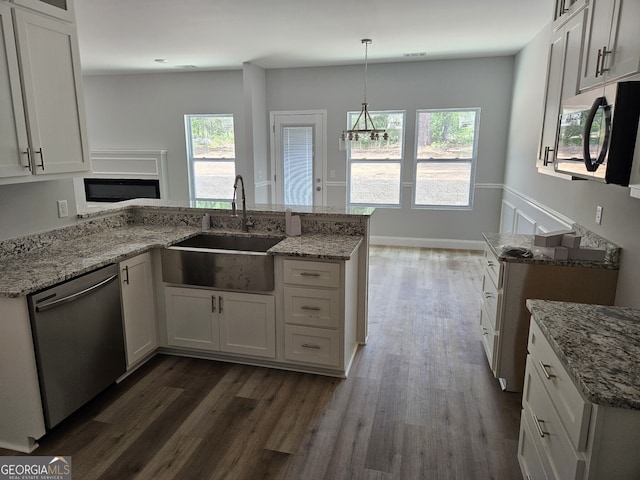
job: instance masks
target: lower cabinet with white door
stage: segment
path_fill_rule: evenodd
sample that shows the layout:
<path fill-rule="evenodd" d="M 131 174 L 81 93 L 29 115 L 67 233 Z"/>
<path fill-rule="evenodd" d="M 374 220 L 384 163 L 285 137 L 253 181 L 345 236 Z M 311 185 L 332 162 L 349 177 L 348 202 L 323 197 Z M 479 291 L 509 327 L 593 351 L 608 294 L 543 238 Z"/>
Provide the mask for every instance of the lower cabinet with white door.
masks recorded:
<path fill-rule="evenodd" d="M 156 323 L 156 317 L 154 287 L 152 269 L 151 253 L 147 252 L 119 263 L 125 338 L 126 344 L 127 368 L 130 369 L 154 351 L 158 345 L 158 335 Z"/>
<path fill-rule="evenodd" d="M 165 297 L 167 328 L 167 344 L 171 346 L 268 358 L 274 358 L 276 350 L 275 331 L 275 303 L 273 295 L 231 292 L 206 289 L 165 286 Z"/>

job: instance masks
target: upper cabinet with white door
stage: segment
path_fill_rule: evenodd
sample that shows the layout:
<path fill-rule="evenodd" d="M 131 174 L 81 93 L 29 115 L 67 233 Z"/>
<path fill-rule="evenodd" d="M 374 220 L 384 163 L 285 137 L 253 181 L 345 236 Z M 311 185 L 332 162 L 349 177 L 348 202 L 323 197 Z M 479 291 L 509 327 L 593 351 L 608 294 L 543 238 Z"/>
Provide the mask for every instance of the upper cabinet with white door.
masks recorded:
<path fill-rule="evenodd" d="M 15 41 L 11 16 L 11 8 L 5 4 L 0 4 L 0 126 L 0 178 L 17 177 L 31 174 L 27 156 L 28 142 L 18 65 Z"/>
<path fill-rule="evenodd" d="M 15 3 L 54 17 L 71 22 L 74 22 L 74 12 L 72 0 L 9 0 Z"/>
<path fill-rule="evenodd" d="M 11 87 L 3 91 L 0 95 L 12 94 L 12 101 L 0 104 L 0 118 L 12 119 L 7 130 L 3 129 L 2 136 L 9 135 L 12 141 L 3 144 L 3 148 L 11 149 L 0 159 L 0 183 L 56 178 L 78 172 L 88 171 L 90 167 L 78 46 L 75 26 L 16 5 L 2 2 L 0 12 L 2 18 L 4 55 L 0 55 L 0 84 L 6 83 Z M 47 2 L 21 0 L 21 3 L 38 4 Z M 13 26 L 7 21 L 10 11 L 13 15 Z"/>
<path fill-rule="evenodd" d="M 640 31 L 637 26 L 640 18 L 640 0 L 590 0 L 588 10 L 587 30 L 586 31 L 580 82 L 580 89 L 583 90 L 640 71 Z"/>
<path fill-rule="evenodd" d="M 562 100 L 577 94 L 579 87 L 578 83 L 584 33 L 585 20 L 587 13 L 585 7 L 577 10 L 572 9 L 572 14 L 568 20 L 563 16 L 564 23 L 552 34 L 549 51 L 546 89 L 545 89 L 543 122 L 538 157 L 537 168 L 539 172 L 562 177 L 567 176 L 555 172 L 553 164 L 556 136 Z"/>

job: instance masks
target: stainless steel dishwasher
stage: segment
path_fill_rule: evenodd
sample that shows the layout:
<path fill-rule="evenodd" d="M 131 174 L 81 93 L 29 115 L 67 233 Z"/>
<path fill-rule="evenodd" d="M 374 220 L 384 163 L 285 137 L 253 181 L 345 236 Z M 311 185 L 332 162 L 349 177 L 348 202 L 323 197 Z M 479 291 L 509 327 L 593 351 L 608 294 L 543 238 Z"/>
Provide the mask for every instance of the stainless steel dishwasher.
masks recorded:
<path fill-rule="evenodd" d="M 126 371 L 124 339 L 117 265 L 110 265 L 48 289 L 29 295 L 28 300 L 46 426 L 50 429 L 110 385 Z"/>

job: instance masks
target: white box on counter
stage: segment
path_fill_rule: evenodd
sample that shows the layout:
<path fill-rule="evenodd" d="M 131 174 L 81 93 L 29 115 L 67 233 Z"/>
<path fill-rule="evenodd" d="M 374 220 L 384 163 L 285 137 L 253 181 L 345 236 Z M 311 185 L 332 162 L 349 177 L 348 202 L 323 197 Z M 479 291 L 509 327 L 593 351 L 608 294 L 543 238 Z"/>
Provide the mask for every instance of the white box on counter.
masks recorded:
<path fill-rule="evenodd" d="M 582 237 L 574 235 L 575 234 L 565 234 L 562 238 L 561 246 L 563 246 L 569 248 L 579 248 L 580 246 Z"/>
<path fill-rule="evenodd" d="M 575 231 L 571 230 L 560 230 L 558 231 L 548 232 L 534 235 L 534 246 L 547 247 L 561 246 L 563 239 L 564 235 L 575 235 Z"/>

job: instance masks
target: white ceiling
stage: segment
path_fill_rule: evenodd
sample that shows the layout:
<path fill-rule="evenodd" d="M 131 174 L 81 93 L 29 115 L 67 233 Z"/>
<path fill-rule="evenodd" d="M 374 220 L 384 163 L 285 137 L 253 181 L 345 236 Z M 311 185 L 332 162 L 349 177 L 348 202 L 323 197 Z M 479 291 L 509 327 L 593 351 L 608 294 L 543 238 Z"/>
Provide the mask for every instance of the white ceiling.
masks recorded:
<path fill-rule="evenodd" d="M 243 62 L 251 62 L 265 68 L 276 68 L 354 64 L 361 63 L 365 57 L 361 38 L 372 38 L 368 57 L 371 63 L 516 54 L 551 19 L 553 0 L 211 0 L 77 0 L 75 6 L 83 72 L 90 74 L 154 72 L 159 71 L 241 69 Z M 167 59 L 165 64 L 154 62 L 158 58 Z M 408 53 L 422 56 L 404 57 Z"/>

